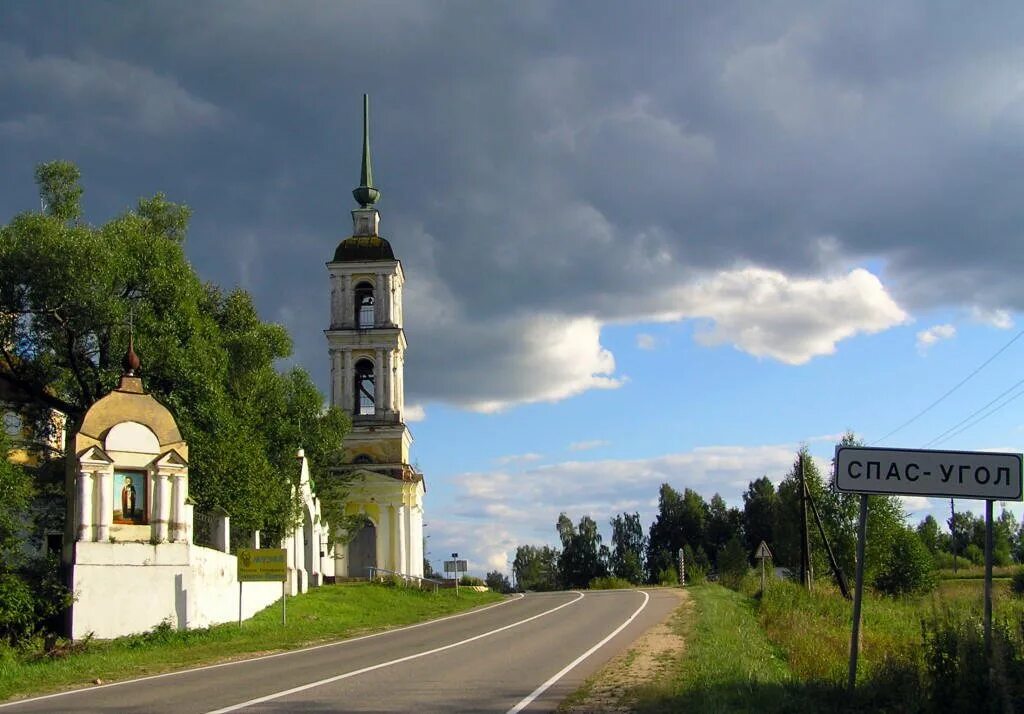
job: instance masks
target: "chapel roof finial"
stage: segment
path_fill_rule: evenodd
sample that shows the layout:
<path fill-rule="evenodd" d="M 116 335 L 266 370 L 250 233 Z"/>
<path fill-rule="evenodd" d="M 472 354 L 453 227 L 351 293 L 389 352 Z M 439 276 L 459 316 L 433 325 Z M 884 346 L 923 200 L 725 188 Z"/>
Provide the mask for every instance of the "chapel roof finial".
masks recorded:
<path fill-rule="evenodd" d="M 363 94 L 363 145 L 360 184 L 353 192 L 353 196 L 362 208 L 367 208 L 378 202 L 381 193 L 373 185 L 369 135 L 369 105 L 368 94 Z"/>
<path fill-rule="evenodd" d="M 129 345 L 128 349 L 123 359 L 123 376 L 135 376 L 140 368 L 141 364 L 140 360 L 134 350 L 133 337 L 133 332 L 130 332 Z"/>

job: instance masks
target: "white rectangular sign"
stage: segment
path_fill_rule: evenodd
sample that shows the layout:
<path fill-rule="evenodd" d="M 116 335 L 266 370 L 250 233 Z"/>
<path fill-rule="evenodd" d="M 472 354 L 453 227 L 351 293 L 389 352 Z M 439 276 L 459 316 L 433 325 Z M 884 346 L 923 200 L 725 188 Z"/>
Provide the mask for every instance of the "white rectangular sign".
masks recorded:
<path fill-rule="evenodd" d="M 839 491 L 856 493 L 912 495 L 1008 501 L 1022 501 L 1022 455 L 1018 453 L 973 452 L 896 449 L 838 446 L 836 450 L 836 485 Z"/>

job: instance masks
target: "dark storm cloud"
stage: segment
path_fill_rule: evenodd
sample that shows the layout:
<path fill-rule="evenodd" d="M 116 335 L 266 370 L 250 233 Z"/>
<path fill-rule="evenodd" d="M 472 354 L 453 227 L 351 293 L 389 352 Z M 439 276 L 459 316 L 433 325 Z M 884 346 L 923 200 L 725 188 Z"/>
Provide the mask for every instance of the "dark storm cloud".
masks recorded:
<path fill-rule="evenodd" d="M 383 227 L 405 265 L 414 302 L 408 309 L 410 400 L 442 398 L 466 404 L 552 398 L 604 384 L 613 366 L 599 344 L 599 324 L 683 311 L 680 291 L 691 279 L 752 265 L 807 279 L 847 269 L 861 259 L 884 259 L 887 288 L 908 308 L 950 305 L 1024 309 L 1024 291 L 1014 275 L 1024 256 L 1021 228 L 1023 72 L 1015 29 L 1024 18 L 1015 5 L 959 8 L 931 4 L 720 3 L 697 9 L 681 4 L 574 3 L 290 3 L 6 5 L 0 13 L 0 143 L 6 169 L 0 176 L 0 215 L 33 207 L 32 166 L 53 157 L 70 158 L 83 167 L 88 216 L 99 222 L 143 195 L 161 191 L 195 209 L 188 253 L 204 277 L 250 289 L 267 318 L 286 321 L 296 339 L 297 358 L 325 383 L 326 259 L 348 231 L 359 146 L 359 93 L 372 93 L 375 172 L 383 192 Z M 526 378 L 530 358 L 546 353 L 533 337 L 543 320 L 563 326 L 566 361 L 580 363 L 542 386 Z M 462 368 L 459 379 L 426 378 L 441 365 Z"/>

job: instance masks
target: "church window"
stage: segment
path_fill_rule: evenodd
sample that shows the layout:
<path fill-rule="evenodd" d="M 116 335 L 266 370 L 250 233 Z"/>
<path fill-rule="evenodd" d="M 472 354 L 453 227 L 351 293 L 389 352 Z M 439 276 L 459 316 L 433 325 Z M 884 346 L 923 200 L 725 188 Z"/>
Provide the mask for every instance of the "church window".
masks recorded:
<path fill-rule="evenodd" d="M 375 399 L 374 368 L 372 363 L 365 358 L 357 362 L 355 366 L 355 391 L 356 395 L 355 414 L 360 416 L 373 415 L 375 411 Z"/>
<path fill-rule="evenodd" d="M 360 282 L 355 289 L 355 298 L 356 320 L 358 328 L 369 328 L 374 326 L 374 289 L 368 282 Z"/>

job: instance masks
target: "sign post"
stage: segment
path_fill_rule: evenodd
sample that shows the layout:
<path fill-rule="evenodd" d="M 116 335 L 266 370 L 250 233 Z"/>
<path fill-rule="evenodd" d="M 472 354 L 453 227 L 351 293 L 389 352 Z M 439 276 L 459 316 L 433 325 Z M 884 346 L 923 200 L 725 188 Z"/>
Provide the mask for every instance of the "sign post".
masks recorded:
<path fill-rule="evenodd" d="M 996 500 L 1007 501 L 1022 501 L 1022 454 L 1013 453 L 889 449 L 866 447 L 837 446 L 835 461 L 835 483 L 838 491 L 861 494 L 861 503 L 857 550 L 857 579 L 854 603 L 848 687 L 853 690 L 856 677 L 863 581 L 863 566 L 868 494 L 911 495 L 986 500 L 986 531 L 984 628 L 986 648 L 991 640 L 992 503 Z"/>
<path fill-rule="evenodd" d="M 679 581 L 681 587 L 685 587 L 685 553 L 684 548 L 679 548 L 678 552 L 679 566 Z"/>
<path fill-rule="evenodd" d="M 448 561 L 444 561 L 444 570 L 446 574 L 451 572 L 455 581 L 456 593 L 458 598 L 459 592 L 459 573 L 463 573 L 467 572 L 467 560 L 458 560 L 458 553 L 451 553 L 453 560 Z"/>
<path fill-rule="evenodd" d="M 239 626 L 242 620 L 242 582 L 273 582 L 280 581 L 282 585 L 282 625 L 286 625 L 286 599 L 287 557 L 285 549 L 265 549 L 241 548 L 236 552 L 237 565 L 237 578 L 239 582 Z"/>
<path fill-rule="evenodd" d="M 761 579 L 761 591 L 764 592 L 766 583 L 765 570 L 765 560 L 773 557 L 767 545 L 763 540 L 760 544 L 755 552 L 754 557 L 760 561 Z"/>

